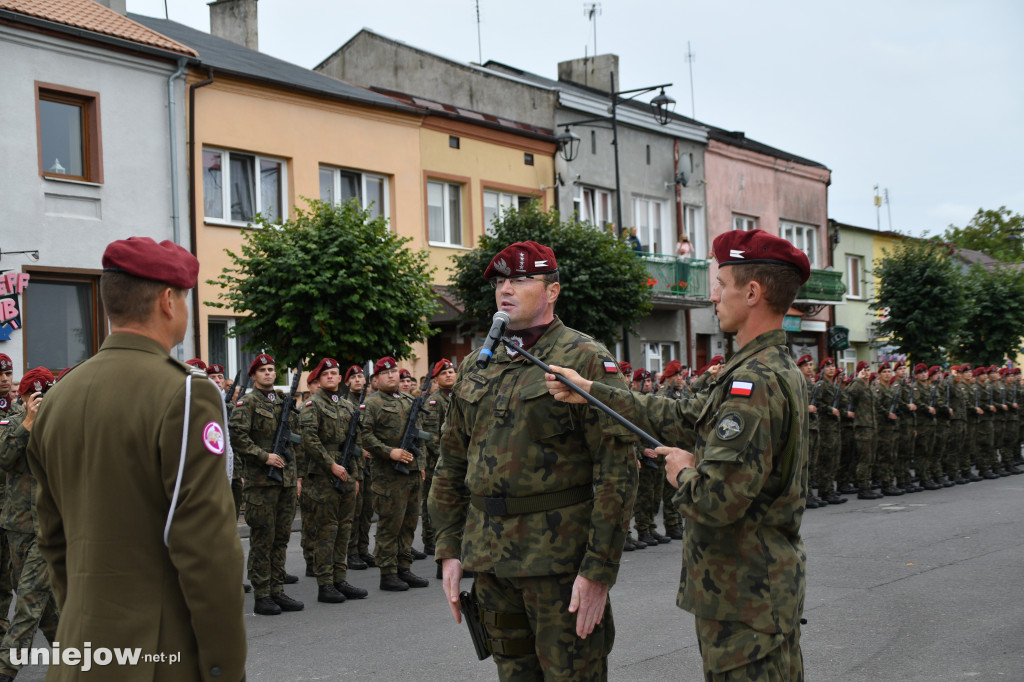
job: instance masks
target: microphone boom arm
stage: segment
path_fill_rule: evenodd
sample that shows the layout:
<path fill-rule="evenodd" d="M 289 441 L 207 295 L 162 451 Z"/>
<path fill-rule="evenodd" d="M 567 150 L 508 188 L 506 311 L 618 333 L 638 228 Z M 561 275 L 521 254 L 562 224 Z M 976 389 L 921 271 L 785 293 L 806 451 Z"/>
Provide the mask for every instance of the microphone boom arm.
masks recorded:
<path fill-rule="evenodd" d="M 554 374 L 556 378 L 596 407 L 604 412 L 646 442 L 653 448 L 663 447 L 664 445 L 599 400 L 587 393 L 560 374 Z M 547 373 L 552 373 L 548 365 L 527 351 L 507 337 L 502 336 L 501 341 L 509 348 L 521 354 L 531 362 Z"/>

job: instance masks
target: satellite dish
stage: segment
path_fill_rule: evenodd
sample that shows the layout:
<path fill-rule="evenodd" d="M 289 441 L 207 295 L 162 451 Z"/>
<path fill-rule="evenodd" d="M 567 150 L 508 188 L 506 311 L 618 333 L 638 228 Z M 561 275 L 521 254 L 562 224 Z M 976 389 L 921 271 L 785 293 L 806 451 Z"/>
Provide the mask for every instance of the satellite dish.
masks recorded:
<path fill-rule="evenodd" d="M 685 187 L 688 185 L 689 179 L 689 174 L 685 171 L 679 171 L 675 178 L 675 182 Z"/>

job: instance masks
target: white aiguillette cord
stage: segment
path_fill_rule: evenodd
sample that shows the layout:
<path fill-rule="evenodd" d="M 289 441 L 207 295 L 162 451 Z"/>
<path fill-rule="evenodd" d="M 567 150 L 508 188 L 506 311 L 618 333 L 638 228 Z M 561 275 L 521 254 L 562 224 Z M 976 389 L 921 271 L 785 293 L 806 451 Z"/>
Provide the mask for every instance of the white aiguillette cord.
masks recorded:
<path fill-rule="evenodd" d="M 180 490 L 183 475 L 188 439 L 188 431 L 190 412 L 190 406 L 191 384 L 192 377 L 190 373 L 186 378 L 185 399 L 185 404 L 180 456 L 178 472 L 163 535 L 163 541 L 166 548 L 168 544 L 169 533 L 173 519 Z"/>

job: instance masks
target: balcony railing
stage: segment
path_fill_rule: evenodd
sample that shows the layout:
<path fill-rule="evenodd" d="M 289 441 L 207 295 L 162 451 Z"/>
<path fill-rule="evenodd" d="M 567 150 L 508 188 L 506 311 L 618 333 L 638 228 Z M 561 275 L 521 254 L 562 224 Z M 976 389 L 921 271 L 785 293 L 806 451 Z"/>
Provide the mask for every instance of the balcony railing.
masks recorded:
<path fill-rule="evenodd" d="M 648 272 L 648 284 L 656 294 L 701 298 L 705 299 L 709 298 L 709 280 L 708 275 L 709 261 L 696 259 L 680 261 L 673 255 L 649 253 L 638 253 L 644 261 Z"/>
<path fill-rule="evenodd" d="M 828 270 L 812 269 L 808 281 L 802 286 L 797 295 L 797 300 L 828 301 L 841 302 L 847 289 L 842 281 L 842 272 L 837 270 Z"/>

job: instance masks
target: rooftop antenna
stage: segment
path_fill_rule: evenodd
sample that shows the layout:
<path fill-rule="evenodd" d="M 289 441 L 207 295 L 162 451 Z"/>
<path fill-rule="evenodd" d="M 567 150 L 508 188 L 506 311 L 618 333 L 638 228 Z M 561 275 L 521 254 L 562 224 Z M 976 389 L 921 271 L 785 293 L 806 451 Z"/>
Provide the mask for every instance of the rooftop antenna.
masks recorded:
<path fill-rule="evenodd" d="M 594 55 L 597 56 L 597 44 L 596 21 L 596 17 L 601 14 L 601 4 L 597 2 L 591 3 L 584 3 L 585 15 L 589 21 L 591 21 L 593 25 L 594 39 Z"/>
<path fill-rule="evenodd" d="M 480 12 L 479 6 L 480 6 L 479 0 L 476 0 L 475 4 L 476 8 L 476 17 L 478 33 L 478 54 L 479 64 L 483 65 L 482 54 L 482 50 Z"/>
<path fill-rule="evenodd" d="M 169 19 L 168 5 L 167 0 L 164 0 L 165 12 L 165 19 Z"/>
<path fill-rule="evenodd" d="M 882 204 L 882 198 L 878 192 L 879 187 L 876 183 L 873 188 L 874 192 L 874 204 L 876 208 L 876 230 L 880 231 L 880 208 Z"/>
<path fill-rule="evenodd" d="M 890 201 L 889 192 L 888 188 L 884 188 L 883 192 L 884 200 L 887 209 L 888 219 L 888 228 L 890 232 L 892 231 L 891 210 L 891 206 Z"/>
<path fill-rule="evenodd" d="M 687 43 L 687 52 L 685 56 L 689 66 L 689 70 L 691 93 L 691 118 L 695 119 L 695 104 L 692 65 L 695 60 L 695 56 L 690 47 L 690 40 Z"/>

